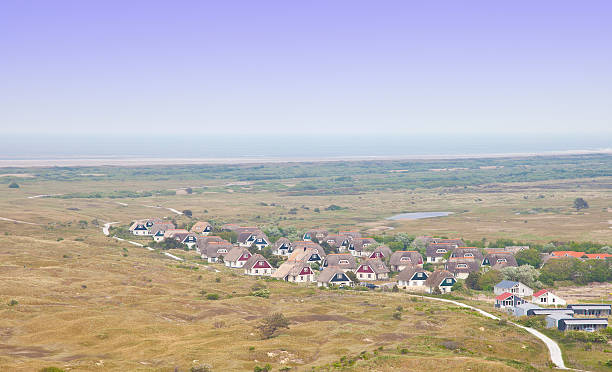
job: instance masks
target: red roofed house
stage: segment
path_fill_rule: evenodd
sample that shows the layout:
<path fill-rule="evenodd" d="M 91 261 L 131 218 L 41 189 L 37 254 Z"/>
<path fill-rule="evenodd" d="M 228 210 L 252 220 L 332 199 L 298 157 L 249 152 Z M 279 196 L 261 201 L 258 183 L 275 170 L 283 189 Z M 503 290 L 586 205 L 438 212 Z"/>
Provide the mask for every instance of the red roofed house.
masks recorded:
<path fill-rule="evenodd" d="M 245 274 L 250 275 L 267 276 L 271 276 L 274 270 L 270 263 L 260 254 L 255 254 L 247 260 L 243 267 L 245 270 Z"/>
<path fill-rule="evenodd" d="M 555 295 L 551 292 L 545 289 L 533 293 L 532 298 L 532 303 L 540 305 L 551 305 L 558 306 L 556 305 L 564 306 L 566 305 L 566 301 L 559 297 Z"/>
<path fill-rule="evenodd" d="M 384 263 L 379 259 L 367 259 L 356 269 L 355 273 L 357 277 L 360 281 L 368 281 L 381 280 L 388 279 L 389 275 L 389 270 Z"/>
<path fill-rule="evenodd" d="M 585 256 L 585 252 L 567 251 L 554 251 L 550 253 L 552 257 L 568 257 L 581 258 Z"/>
<path fill-rule="evenodd" d="M 503 308 L 514 307 L 521 304 L 525 304 L 523 303 L 527 302 L 516 295 L 506 292 L 495 298 L 495 307 L 498 308 Z"/>
<path fill-rule="evenodd" d="M 604 253 L 596 253 L 592 254 L 585 254 L 586 258 L 591 259 L 602 259 L 604 260 L 608 258 L 612 258 L 612 254 Z"/>

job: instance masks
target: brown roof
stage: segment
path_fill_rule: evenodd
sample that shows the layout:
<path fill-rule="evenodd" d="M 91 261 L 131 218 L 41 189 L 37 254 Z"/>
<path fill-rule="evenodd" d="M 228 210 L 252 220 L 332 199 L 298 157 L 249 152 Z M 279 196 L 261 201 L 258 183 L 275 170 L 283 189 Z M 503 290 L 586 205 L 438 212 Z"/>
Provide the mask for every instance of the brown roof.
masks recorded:
<path fill-rule="evenodd" d="M 450 243 L 429 243 L 426 248 L 426 256 L 429 257 L 441 257 L 445 255 L 447 253 L 438 253 L 437 250 L 440 249 L 444 249 L 448 252 L 454 249 L 454 245 Z"/>
<path fill-rule="evenodd" d="M 265 257 L 260 254 L 256 254 L 252 256 L 251 256 L 244 265 L 243 268 L 247 269 L 251 269 L 258 261 L 264 261 L 266 262 L 272 267 L 266 259 Z"/>
<path fill-rule="evenodd" d="M 284 244 L 289 244 L 289 246 L 291 246 L 291 242 L 288 238 L 284 237 L 280 237 L 274 244 L 274 249 L 278 249 Z"/>
<path fill-rule="evenodd" d="M 328 266 L 321 271 L 317 280 L 319 282 L 324 282 L 326 283 L 330 281 L 334 276 L 338 274 L 343 274 L 344 276 L 344 271 L 340 268 L 336 266 Z M 350 278 L 349 277 L 345 275 L 349 280 L 350 282 Z"/>
<path fill-rule="evenodd" d="M 364 245 L 370 245 L 378 243 L 372 238 L 354 238 L 351 243 L 351 246 L 353 246 L 354 250 L 358 252 L 363 251 L 364 247 Z"/>
<path fill-rule="evenodd" d="M 393 252 L 392 251 L 389 247 L 385 245 L 381 245 L 381 246 L 376 247 L 373 252 L 381 252 L 385 258 L 387 258 L 391 257 Z"/>
<path fill-rule="evenodd" d="M 371 267 L 375 274 L 389 273 L 389 270 L 382 260 L 378 259 L 365 259 L 360 265 L 360 266 L 365 265 L 367 265 Z"/>
<path fill-rule="evenodd" d="M 293 253 L 288 257 L 287 261 L 300 262 L 309 260 L 311 256 L 315 253 L 317 253 L 321 259 L 321 260 L 325 259 L 325 252 L 321 253 L 319 250 L 314 247 L 308 247 L 310 248 L 300 249 L 294 249 Z"/>
<path fill-rule="evenodd" d="M 234 247 L 225 255 L 224 259 L 226 262 L 230 262 L 237 261 L 244 253 L 249 252 L 246 248 L 242 247 Z"/>
<path fill-rule="evenodd" d="M 340 267 L 344 269 L 356 269 L 358 265 L 357 265 L 355 257 L 349 253 L 342 253 L 340 254 L 330 254 L 325 257 L 325 261 L 328 266 L 336 266 Z M 340 260 L 346 260 L 349 262 L 346 264 L 340 264 Z"/>
<path fill-rule="evenodd" d="M 208 226 L 212 226 L 209 222 L 203 221 L 199 221 L 194 224 L 190 230 L 190 231 L 198 233 L 202 233 Z"/>
<path fill-rule="evenodd" d="M 469 258 L 465 256 L 467 255 L 472 254 L 471 258 L 482 261 L 483 257 L 483 256 L 482 252 L 480 248 L 472 247 L 458 247 L 453 250 L 451 257 L 456 258 L 463 258 L 461 257 Z"/>
<path fill-rule="evenodd" d="M 498 269 L 509 266 L 514 266 L 514 267 L 518 266 L 515 256 L 511 253 L 507 252 L 499 253 L 494 253 L 488 254 L 484 257 L 483 262 L 485 258 L 488 259 L 490 266 L 496 269 Z M 505 258 L 506 262 L 498 262 L 498 260 L 504 260 Z"/>
<path fill-rule="evenodd" d="M 432 274 L 423 269 L 416 266 L 408 266 L 398 274 L 397 279 L 400 280 L 404 281 L 408 281 L 413 277 L 416 272 L 421 272 L 425 273 L 428 277 Z"/>
<path fill-rule="evenodd" d="M 423 263 L 423 259 L 420 253 L 416 251 L 395 251 L 391 256 L 389 262 L 390 266 L 411 265 L 417 265 Z M 409 258 L 409 261 L 402 260 L 402 258 Z"/>
<path fill-rule="evenodd" d="M 479 270 L 480 266 L 480 262 L 474 259 L 468 258 L 451 258 L 445 265 L 445 269 L 454 274 L 465 273 L 469 273 L 474 272 Z"/>
<path fill-rule="evenodd" d="M 303 268 L 309 266 L 306 262 L 284 262 L 272 275 L 272 277 L 277 278 L 284 278 L 288 275 L 297 276 L 301 272 Z"/>
<path fill-rule="evenodd" d="M 429 287 L 438 287 L 442 282 L 444 280 L 448 278 L 454 278 L 454 275 L 450 272 L 446 270 L 436 270 L 431 274 L 425 282 L 425 285 Z"/>

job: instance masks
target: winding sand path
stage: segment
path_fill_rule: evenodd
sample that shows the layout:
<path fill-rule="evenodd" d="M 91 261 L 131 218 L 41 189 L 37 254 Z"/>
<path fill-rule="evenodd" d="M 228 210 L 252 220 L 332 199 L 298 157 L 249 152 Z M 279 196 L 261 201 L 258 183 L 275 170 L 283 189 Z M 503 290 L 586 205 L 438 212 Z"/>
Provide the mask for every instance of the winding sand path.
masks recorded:
<path fill-rule="evenodd" d="M 550 357 L 557 369 L 561 369 L 568 370 L 564 363 L 561 350 L 558 344 L 553 340 L 535 329 L 517 324 L 513 322 L 509 323 L 523 329 L 530 333 L 545 343 L 549 351 Z M 468 308 L 477 312 L 484 316 L 498 321 L 500 318 L 483 310 L 457 301 L 447 299 L 413 295 L 408 295 L 412 297 L 419 297 L 425 299 L 436 301 L 451 303 L 461 307 Z"/>

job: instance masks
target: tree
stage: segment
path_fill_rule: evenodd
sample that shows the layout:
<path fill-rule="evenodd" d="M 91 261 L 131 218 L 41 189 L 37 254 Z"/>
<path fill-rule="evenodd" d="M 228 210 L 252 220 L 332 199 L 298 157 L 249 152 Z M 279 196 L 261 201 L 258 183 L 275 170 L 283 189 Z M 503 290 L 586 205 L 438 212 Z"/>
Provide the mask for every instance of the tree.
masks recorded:
<path fill-rule="evenodd" d="M 356 275 L 353 271 L 350 271 L 346 272 L 347 277 L 354 283 L 357 284 L 360 282 Z"/>
<path fill-rule="evenodd" d="M 289 320 L 281 313 L 273 313 L 262 320 L 255 328 L 260 334 L 263 339 L 269 339 L 275 336 L 278 331 L 285 328 L 289 328 Z"/>
<path fill-rule="evenodd" d="M 183 210 L 182 213 L 188 217 L 190 217 L 191 218 L 193 213 L 192 212 L 191 210 Z"/>
<path fill-rule="evenodd" d="M 578 211 L 582 209 L 588 209 L 589 207 L 588 203 L 584 199 L 579 197 L 580 198 L 576 198 L 573 203 L 574 208 Z"/>
<path fill-rule="evenodd" d="M 189 187 L 188 186 L 185 190 L 187 194 L 191 194 L 193 193 L 193 189 Z"/>
<path fill-rule="evenodd" d="M 520 282 L 530 287 L 542 287 L 542 283 L 539 282 L 538 279 L 540 275 L 539 271 L 533 267 L 529 265 L 524 265 L 517 267 L 505 267 L 501 269 L 501 274 L 503 275 L 503 279 L 507 280 L 516 281 Z"/>
<path fill-rule="evenodd" d="M 13 182 L 9 184 L 8 187 L 9 188 L 16 189 L 20 187 L 16 182 Z"/>
<path fill-rule="evenodd" d="M 526 265 L 530 265 L 536 268 L 540 267 L 542 260 L 539 251 L 533 248 L 528 249 L 520 251 L 515 256 L 516 259 L 519 266 Z"/>
<path fill-rule="evenodd" d="M 479 272 L 470 272 L 468 276 L 465 281 L 467 287 L 471 289 L 477 290 L 481 290 L 482 289 L 479 284 L 479 282 L 481 275 Z"/>
<path fill-rule="evenodd" d="M 497 270 L 489 270 L 481 275 L 478 280 L 478 287 L 483 290 L 489 291 L 493 289 L 494 285 L 501 281 L 504 278 L 501 272 Z"/>

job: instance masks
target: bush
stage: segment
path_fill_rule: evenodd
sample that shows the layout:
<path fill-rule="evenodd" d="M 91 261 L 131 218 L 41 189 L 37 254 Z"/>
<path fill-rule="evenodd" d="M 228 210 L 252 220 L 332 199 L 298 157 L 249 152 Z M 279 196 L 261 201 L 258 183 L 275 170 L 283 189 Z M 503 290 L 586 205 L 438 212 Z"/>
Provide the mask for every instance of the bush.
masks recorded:
<path fill-rule="evenodd" d="M 251 292 L 252 297 L 253 296 L 265 298 L 269 298 L 270 294 L 270 292 L 269 290 L 264 288 L 265 289 L 254 290 L 256 291 Z"/>
<path fill-rule="evenodd" d="M 8 302 L 8 306 L 14 306 L 18 305 L 18 301 L 14 299 L 12 299 Z"/>
<path fill-rule="evenodd" d="M 401 320 L 402 319 L 402 315 L 401 312 L 398 311 L 393 313 L 393 319 L 397 320 Z"/>
<path fill-rule="evenodd" d="M 9 188 L 16 189 L 21 187 L 15 182 L 13 182 L 9 184 L 8 187 Z"/>
<path fill-rule="evenodd" d="M 57 367 L 46 367 L 41 369 L 40 372 L 65 372 L 65 371 Z"/>
<path fill-rule="evenodd" d="M 203 364 L 205 365 L 200 365 L 191 367 L 190 372 L 212 372 L 212 366 L 211 366 L 207 364 Z"/>
<path fill-rule="evenodd" d="M 281 313 L 273 313 L 262 320 L 255 328 L 260 334 L 263 339 L 268 339 L 274 337 L 278 331 L 284 328 L 289 328 L 289 320 Z"/>
<path fill-rule="evenodd" d="M 255 366 L 254 368 L 254 372 L 268 372 L 272 370 L 272 366 L 269 364 L 267 364 L 263 367 Z"/>
<path fill-rule="evenodd" d="M 211 294 L 207 294 L 206 297 L 209 300 L 217 300 L 221 297 L 218 294 L 214 293 L 209 293 Z"/>

